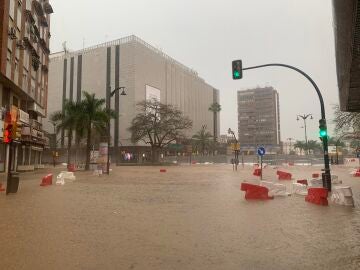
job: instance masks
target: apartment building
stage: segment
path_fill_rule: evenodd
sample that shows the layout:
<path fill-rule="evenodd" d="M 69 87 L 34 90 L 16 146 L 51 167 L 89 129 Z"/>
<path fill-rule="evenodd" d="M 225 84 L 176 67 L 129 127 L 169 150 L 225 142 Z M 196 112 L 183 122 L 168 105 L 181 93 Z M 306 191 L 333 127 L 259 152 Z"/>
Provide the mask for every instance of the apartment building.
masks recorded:
<path fill-rule="evenodd" d="M 250 154 L 256 153 L 257 146 L 264 146 L 268 153 L 279 153 L 281 149 L 280 144 L 280 126 L 279 103 L 279 96 L 277 91 L 271 87 L 266 87 L 262 88 L 256 88 L 242 91 L 238 91 L 237 100 L 238 98 L 238 127 L 239 141 L 241 145 L 241 151 Z"/>
<path fill-rule="evenodd" d="M 49 63 L 50 20 L 50 16 L 54 11 L 48 0 L 0 0 L 0 33 L 0 100 L 1 122 L 4 116 L 4 112 L 8 110 L 17 111 L 18 121 L 22 126 L 21 137 L 15 141 L 11 148 L 14 159 L 12 164 L 20 170 L 31 170 L 41 166 L 42 153 L 47 142 L 43 134 L 42 123 L 42 118 L 46 116 L 47 108 L 48 72 Z M 6 159 L 5 145 L 0 143 L 0 171 L 7 169 L 4 166 Z M 1 130 L 0 137 L 4 137 Z"/>

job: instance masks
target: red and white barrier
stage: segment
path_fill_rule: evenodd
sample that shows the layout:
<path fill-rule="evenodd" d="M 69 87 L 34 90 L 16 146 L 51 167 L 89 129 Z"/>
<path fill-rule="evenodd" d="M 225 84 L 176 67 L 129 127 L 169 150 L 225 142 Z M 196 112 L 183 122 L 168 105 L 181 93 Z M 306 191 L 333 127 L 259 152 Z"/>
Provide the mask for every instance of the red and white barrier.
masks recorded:
<path fill-rule="evenodd" d="M 354 206 L 354 202 L 353 195 L 351 187 L 347 186 L 338 186 L 333 188 L 331 196 L 331 202 L 332 202 L 339 205 L 350 206 Z"/>
<path fill-rule="evenodd" d="M 246 192 L 245 195 L 245 199 L 248 200 L 266 200 L 273 199 L 273 197 L 269 196 L 269 189 L 265 187 L 248 183 L 242 183 L 241 186 L 241 190 Z"/>
<path fill-rule="evenodd" d="M 282 184 L 279 184 L 271 182 L 265 181 L 261 181 L 260 184 L 261 186 L 266 187 L 269 191 L 269 196 L 288 196 L 291 194 L 287 193 L 286 186 Z"/>
<path fill-rule="evenodd" d="M 308 194 L 305 198 L 305 201 L 311 203 L 319 205 L 327 206 L 328 204 L 328 199 L 327 201 L 328 194 L 328 190 L 324 188 L 313 188 L 313 187 L 308 189 Z"/>
<path fill-rule="evenodd" d="M 296 182 L 292 183 L 292 193 L 295 194 L 299 195 L 304 196 L 308 195 L 308 186 L 300 183 L 294 183 Z"/>
<path fill-rule="evenodd" d="M 42 182 L 41 182 L 40 186 L 47 186 L 52 185 L 52 181 L 53 175 L 51 174 L 49 174 L 47 175 L 42 178 Z"/>
<path fill-rule="evenodd" d="M 279 180 L 291 180 L 292 178 L 292 174 L 287 172 L 281 171 L 277 171 L 278 179 Z"/>

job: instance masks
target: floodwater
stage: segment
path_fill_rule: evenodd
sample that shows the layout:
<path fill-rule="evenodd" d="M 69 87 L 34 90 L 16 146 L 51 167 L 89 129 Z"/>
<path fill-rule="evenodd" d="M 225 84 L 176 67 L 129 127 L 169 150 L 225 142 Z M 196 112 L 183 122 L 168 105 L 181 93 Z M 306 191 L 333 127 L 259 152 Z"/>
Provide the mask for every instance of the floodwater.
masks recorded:
<path fill-rule="evenodd" d="M 110 176 L 97 177 L 85 172 L 76 173 L 77 180 L 64 186 L 53 186 L 44 188 L 39 186 L 41 175 L 52 170 L 22 175 L 21 188 L 18 194 L 9 197 L 0 192 L 0 269 L 49 269 L 53 270 L 92 269 L 142 269 L 146 270 L 173 269 L 185 270 L 252 269 L 276 270 L 287 269 L 360 269 L 360 179 L 349 177 L 349 168 L 339 168 L 334 171 L 344 183 L 352 186 L 356 204 L 355 208 L 332 205 L 328 207 L 313 205 L 305 202 L 304 197 L 294 196 L 262 202 L 247 202 L 239 188 L 242 181 L 253 179 L 251 167 L 233 173 L 231 165 L 168 166 L 166 173 L 159 173 L 159 167 L 117 167 Z M 318 171 L 321 167 L 293 167 L 288 169 L 297 178 L 310 177 L 312 172 Z M 275 180 L 275 170 L 268 167 L 265 171 L 265 179 Z"/>

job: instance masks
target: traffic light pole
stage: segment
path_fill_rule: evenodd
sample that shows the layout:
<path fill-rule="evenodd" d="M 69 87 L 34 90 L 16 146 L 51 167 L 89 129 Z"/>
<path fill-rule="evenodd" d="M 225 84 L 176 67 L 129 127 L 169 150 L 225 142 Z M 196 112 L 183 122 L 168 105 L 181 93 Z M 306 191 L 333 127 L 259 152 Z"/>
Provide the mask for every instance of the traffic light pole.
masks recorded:
<path fill-rule="evenodd" d="M 322 120 L 326 123 L 326 119 L 325 108 L 323 98 L 321 93 L 318 87 L 311 77 L 301 70 L 297 68 L 290 65 L 275 63 L 271 64 L 268 64 L 249 67 L 246 68 L 242 68 L 242 70 L 248 70 L 266 67 L 273 67 L 271 66 L 279 67 L 283 67 L 291 69 L 296 71 L 301 74 L 308 79 L 315 89 L 319 98 L 321 110 L 321 116 Z M 322 139 L 324 151 L 324 165 L 325 167 L 323 175 L 323 187 L 328 189 L 328 191 L 331 191 L 331 174 L 329 161 L 328 146 L 328 137 L 327 135 Z"/>
<path fill-rule="evenodd" d="M 8 154 L 7 157 L 8 157 L 7 164 L 7 182 L 6 191 L 6 195 L 10 193 L 11 182 L 11 178 L 12 160 L 12 151 L 11 147 L 12 143 L 10 143 L 6 145 Z"/>

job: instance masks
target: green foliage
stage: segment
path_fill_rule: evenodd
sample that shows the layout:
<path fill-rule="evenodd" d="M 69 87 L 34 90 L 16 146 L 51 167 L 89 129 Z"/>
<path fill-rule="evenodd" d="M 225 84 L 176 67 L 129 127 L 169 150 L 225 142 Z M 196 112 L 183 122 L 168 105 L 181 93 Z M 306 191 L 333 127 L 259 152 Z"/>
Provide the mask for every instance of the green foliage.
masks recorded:
<path fill-rule="evenodd" d="M 128 129 L 131 133 L 131 140 L 133 143 L 137 143 L 141 141 L 152 146 L 153 152 L 153 162 L 157 161 L 157 157 L 156 152 L 160 149 L 170 144 L 170 143 L 183 140 L 186 137 L 184 132 L 192 127 L 192 121 L 187 117 L 185 117 L 181 111 L 171 105 L 163 104 L 155 100 L 148 101 L 143 101 L 137 104 L 138 113 L 132 121 L 130 126 Z"/>
<path fill-rule="evenodd" d="M 64 110 L 53 113 L 50 118 L 57 126 L 57 132 L 63 130 L 67 130 L 69 135 L 69 141 L 71 142 L 72 136 L 72 132 L 75 131 L 78 145 L 81 138 L 86 137 L 87 140 L 86 163 L 85 167 L 88 171 L 90 162 L 90 156 L 92 136 L 94 131 L 102 135 L 106 135 L 107 127 L 110 119 L 115 117 L 115 112 L 104 108 L 105 103 L 105 99 L 97 99 L 95 95 L 83 91 L 83 99 L 77 102 L 69 101 L 65 102 Z M 70 147 L 71 143 L 69 143 L 67 147 Z"/>
<path fill-rule="evenodd" d="M 214 112 L 212 113 L 217 113 L 221 111 L 221 109 L 222 109 L 220 104 L 216 102 L 215 102 L 209 107 L 209 111 Z"/>
<path fill-rule="evenodd" d="M 207 131 L 207 126 L 205 125 L 203 125 L 201 129 L 194 135 L 192 137 L 193 143 L 194 145 L 199 151 L 201 153 L 204 155 L 206 150 L 208 150 L 212 147 L 213 143 L 211 139 L 213 138 L 212 134 L 211 133 Z"/>

